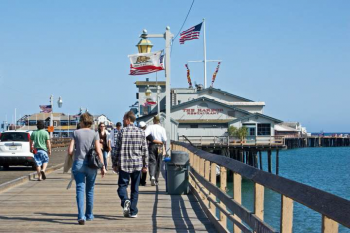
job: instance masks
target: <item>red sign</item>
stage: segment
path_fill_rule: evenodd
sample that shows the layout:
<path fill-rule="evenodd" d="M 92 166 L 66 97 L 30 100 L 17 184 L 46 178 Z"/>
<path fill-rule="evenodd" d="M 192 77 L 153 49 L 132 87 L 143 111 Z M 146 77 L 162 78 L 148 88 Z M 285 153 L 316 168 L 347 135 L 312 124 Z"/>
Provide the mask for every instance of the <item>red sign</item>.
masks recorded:
<path fill-rule="evenodd" d="M 220 114 L 218 113 L 223 112 L 223 109 L 184 109 L 182 110 L 188 114 L 186 115 L 209 115 Z"/>

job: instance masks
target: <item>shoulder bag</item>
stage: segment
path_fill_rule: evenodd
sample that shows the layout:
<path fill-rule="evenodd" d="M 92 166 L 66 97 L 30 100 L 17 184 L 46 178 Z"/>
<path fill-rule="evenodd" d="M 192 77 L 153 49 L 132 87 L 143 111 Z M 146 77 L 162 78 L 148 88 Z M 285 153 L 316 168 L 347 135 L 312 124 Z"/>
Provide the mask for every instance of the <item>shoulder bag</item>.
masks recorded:
<path fill-rule="evenodd" d="M 99 157 L 95 149 L 95 141 L 93 140 L 92 144 L 87 154 L 86 155 L 87 165 L 89 168 L 96 169 L 101 169 L 103 166 L 102 162 L 101 162 Z"/>

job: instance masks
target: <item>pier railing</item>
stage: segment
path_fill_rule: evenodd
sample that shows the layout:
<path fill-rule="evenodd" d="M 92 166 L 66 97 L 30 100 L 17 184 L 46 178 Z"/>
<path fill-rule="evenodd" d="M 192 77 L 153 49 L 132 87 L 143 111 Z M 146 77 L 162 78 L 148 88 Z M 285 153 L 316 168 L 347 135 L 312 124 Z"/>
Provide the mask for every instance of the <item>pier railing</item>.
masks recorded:
<path fill-rule="evenodd" d="M 261 146 L 268 145 L 277 145 L 282 146 L 285 144 L 283 136 L 247 136 L 242 142 L 239 138 L 235 137 L 225 136 L 187 136 L 181 135 L 183 136 L 179 136 L 179 141 L 182 142 L 190 141 L 192 144 L 201 145 L 201 146 L 206 145 L 230 146 L 248 145 L 246 146 L 252 145 L 256 146 L 263 145 Z"/>
<path fill-rule="evenodd" d="M 67 147 L 69 144 L 71 140 L 71 138 L 53 138 L 51 139 L 52 147 L 52 148 L 63 147 Z"/>
<path fill-rule="evenodd" d="M 191 165 L 190 174 L 190 178 L 191 190 L 201 204 L 204 211 L 220 232 L 227 232 L 227 221 L 232 221 L 234 228 L 234 232 L 279 232 L 264 222 L 264 189 L 267 188 L 281 194 L 281 203 L 280 232 L 292 232 L 293 222 L 293 203 L 295 201 L 321 214 L 322 218 L 322 232 L 338 232 L 338 227 L 339 223 L 346 227 L 350 228 L 350 201 L 312 187 L 278 176 L 265 172 L 235 160 L 222 156 L 209 153 L 182 142 L 172 142 L 172 150 L 188 151 Z M 242 177 L 251 180 L 254 184 L 254 211 L 247 210 L 242 204 Z M 227 181 L 227 173 L 229 170 L 233 172 L 233 198 L 226 193 Z M 217 167 L 220 166 L 220 188 L 217 187 Z M 217 211 L 219 211 L 219 217 L 217 217 Z"/>

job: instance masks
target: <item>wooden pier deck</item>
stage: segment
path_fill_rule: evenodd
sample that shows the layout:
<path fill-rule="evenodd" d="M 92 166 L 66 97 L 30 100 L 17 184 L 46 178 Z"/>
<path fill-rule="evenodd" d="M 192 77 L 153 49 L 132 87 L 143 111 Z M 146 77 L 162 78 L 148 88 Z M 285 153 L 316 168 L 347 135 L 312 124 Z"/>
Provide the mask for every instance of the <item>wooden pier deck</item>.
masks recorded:
<path fill-rule="evenodd" d="M 70 174 L 63 174 L 61 169 L 48 175 L 47 180 L 42 182 L 34 181 L 30 181 L 21 185 L 0 193 L 0 232 L 116 232 L 216 232 L 215 228 L 202 210 L 196 198 L 192 195 L 167 195 L 165 191 L 165 181 L 161 180 L 159 187 L 153 187 L 149 185 L 145 187 L 140 186 L 139 202 L 138 205 L 139 209 L 138 218 L 124 218 L 122 214 L 122 210 L 120 206 L 120 200 L 116 193 L 117 187 L 117 175 L 110 171 L 103 180 L 99 174 L 96 181 L 95 192 L 94 212 L 95 218 L 92 222 L 89 221 L 83 226 L 77 224 L 77 209 L 75 195 L 75 182 L 69 190 L 65 190 L 70 178 Z"/>

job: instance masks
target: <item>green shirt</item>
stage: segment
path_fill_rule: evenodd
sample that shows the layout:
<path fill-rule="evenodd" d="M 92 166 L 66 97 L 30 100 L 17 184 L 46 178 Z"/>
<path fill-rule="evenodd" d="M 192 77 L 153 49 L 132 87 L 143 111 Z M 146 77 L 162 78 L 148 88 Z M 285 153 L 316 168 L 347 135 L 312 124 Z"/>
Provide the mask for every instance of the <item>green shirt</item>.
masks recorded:
<path fill-rule="evenodd" d="M 49 136 L 48 132 L 43 129 L 42 130 L 38 130 L 34 131 L 31 135 L 31 140 L 34 141 L 34 148 L 38 149 L 42 149 L 46 151 L 48 150 L 46 145 L 46 141 L 50 139 Z"/>

